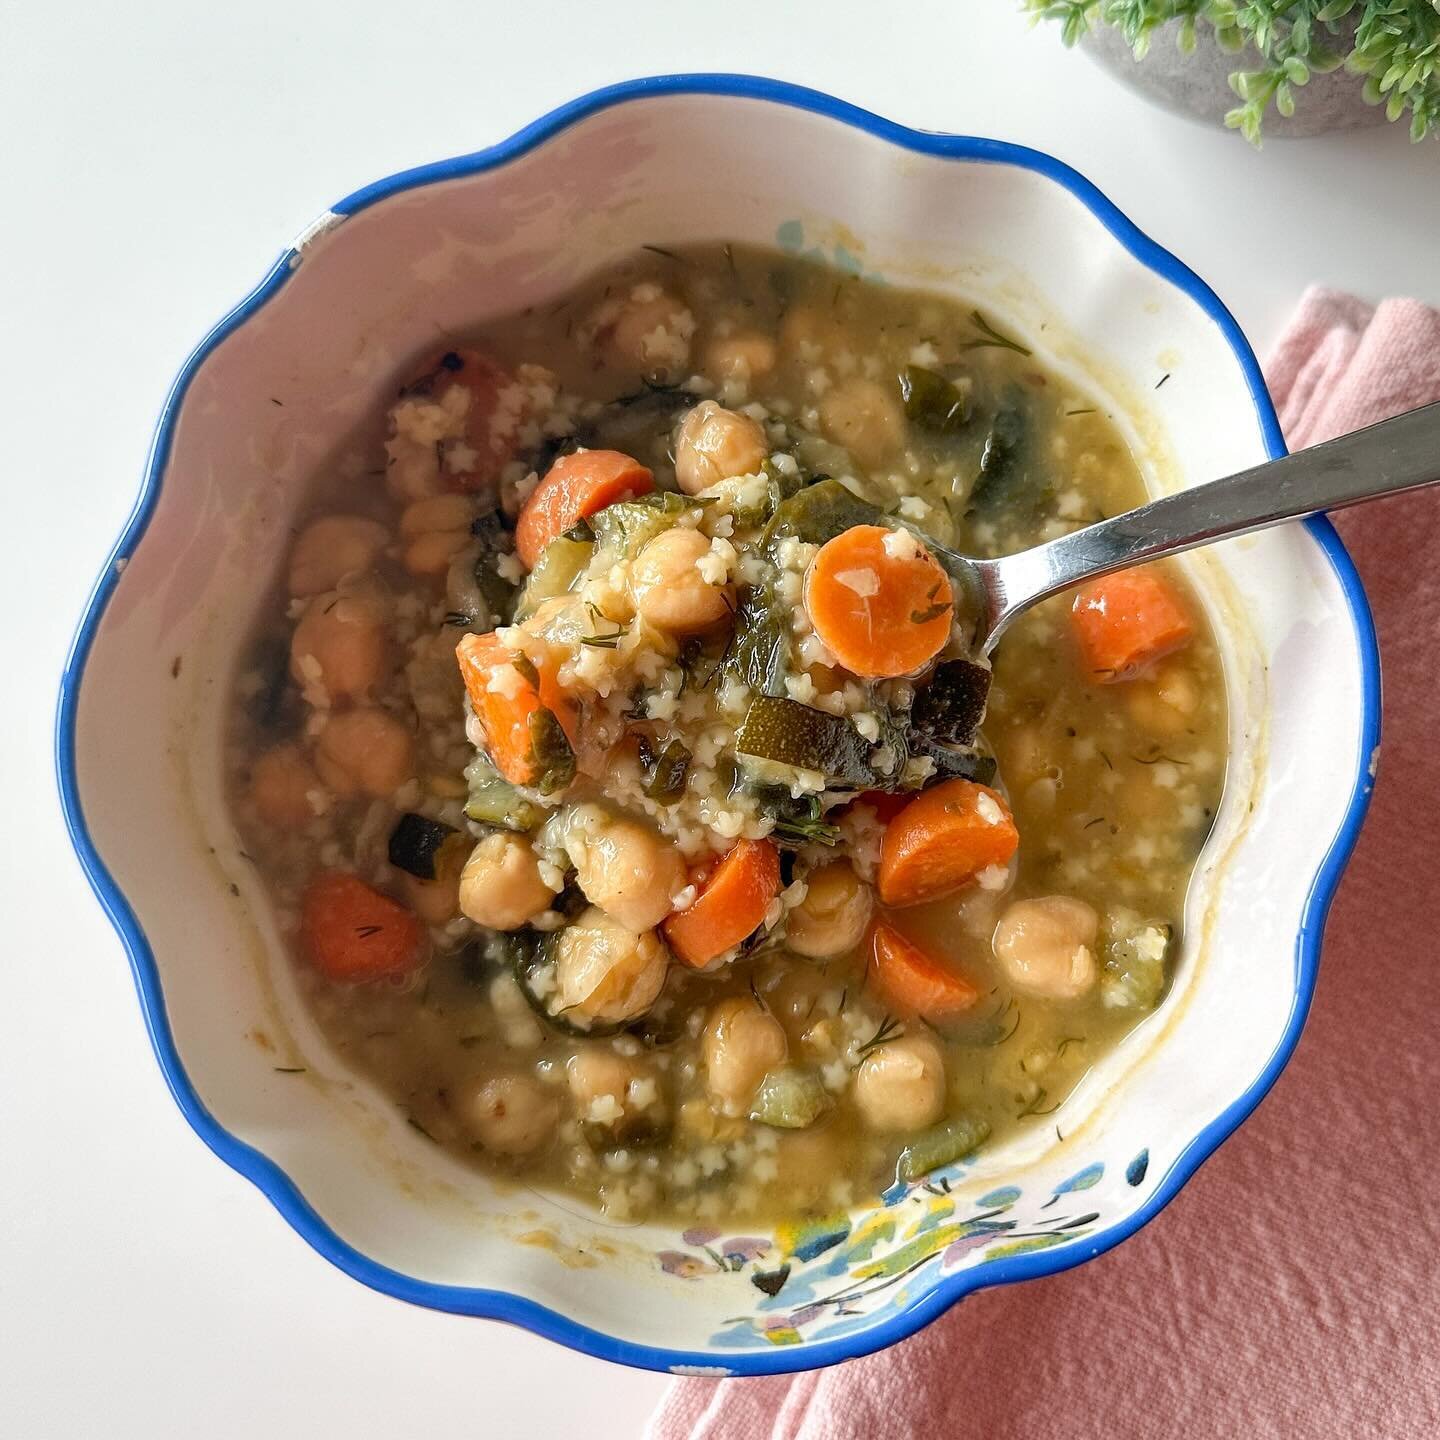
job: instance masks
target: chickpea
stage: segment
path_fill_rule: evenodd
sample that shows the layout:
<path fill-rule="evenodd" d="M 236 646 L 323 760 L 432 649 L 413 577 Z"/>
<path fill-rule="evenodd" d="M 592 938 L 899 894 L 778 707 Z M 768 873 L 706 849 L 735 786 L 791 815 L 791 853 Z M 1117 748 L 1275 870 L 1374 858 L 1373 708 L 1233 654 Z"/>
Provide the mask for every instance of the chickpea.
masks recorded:
<path fill-rule="evenodd" d="M 463 685 L 456 663 L 456 634 L 447 627 L 422 637 L 413 647 L 404 672 L 410 699 L 421 719 L 432 723 L 449 721 L 460 707 Z"/>
<path fill-rule="evenodd" d="M 607 816 L 599 823 L 589 827 L 571 826 L 567 846 L 579 885 L 587 899 L 628 930 L 638 932 L 653 928 L 671 912 L 671 898 L 685 888 L 689 877 L 679 849 L 642 820 Z"/>
<path fill-rule="evenodd" d="M 550 907 L 554 894 L 541 877 L 538 859 L 530 842 L 524 837 L 506 832 L 497 832 L 485 837 L 474 847 L 461 872 L 458 889 L 458 901 L 461 911 L 475 923 L 491 930 L 509 931 L 521 928 Z"/>
<path fill-rule="evenodd" d="M 599 1021 L 620 1021 L 638 1017 L 651 1007 L 662 989 L 668 969 L 668 953 L 653 929 L 637 934 L 592 905 L 570 926 L 559 932 L 555 944 L 558 1003 L 553 1008 Z"/>
<path fill-rule="evenodd" d="M 1198 687 L 1191 673 L 1183 666 L 1171 664 L 1163 667 L 1150 679 L 1138 679 L 1128 683 L 1127 708 L 1132 719 L 1150 734 L 1164 740 L 1182 736 L 1191 725 L 1199 705 Z"/>
<path fill-rule="evenodd" d="M 807 1129 L 778 1132 L 775 1156 L 779 1173 L 779 1180 L 794 1205 L 813 1205 L 822 1198 L 830 1183 L 829 1177 L 835 1162 L 835 1135 L 823 1122 Z"/>
<path fill-rule="evenodd" d="M 300 747 L 292 742 L 273 747 L 257 758 L 251 773 L 250 796 L 256 810 L 266 823 L 279 829 L 291 830 L 304 828 L 317 817 L 309 799 L 310 792 L 319 792 L 320 782 Z"/>
<path fill-rule="evenodd" d="M 454 530 L 468 530 L 475 511 L 475 504 L 466 494 L 448 493 L 417 500 L 407 505 L 400 518 L 400 533 L 403 538 L 410 539 L 430 532 Z"/>
<path fill-rule="evenodd" d="M 871 891 L 858 877 L 849 862 L 841 860 L 818 867 L 806 877 L 806 894 L 803 901 L 789 911 L 786 920 L 786 943 L 793 952 L 812 958 L 824 958 L 842 954 L 858 945 L 868 924 L 872 907 Z"/>
<path fill-rule="evenodd" d="M 711 541 L 694 529 L 676 528 L 661 533 L 643 547 L 631 566 L 630 585 L 637 613 L 649 624 L 672 633 L 687 634 L 709 630 L 733 612 L 733 587 L 723 581 L 715 584 L 698 566 L 703 557 L 711 553 Z"/>
<path fill-rule="evenodd" d="M 401 517 L 400 532 L 406 543 L 402 558 L 406 569 L 413 574 L 425 576 L 446 574 L 455 555 L 470 543 L 470 524 L 475 508 L 469 497 L 459 494 L 441 494 L 417 500 L 407 506 Z"/>
<path fill-rule="evenodd" d="M 291 551 L 288 574 L 289 593 L 294 597 L 309 597 L 334 588 L 345 578 L 368 571 L 389 538 L 389 532 L 379 523 L 359 516 L 331 515 L 315 520 L 300 534 Z"/>
<path fill-rule="evenodd" d="M 846 449 L 865 467 L 879 466 L 903 443 L 906 423 L 903 411 L 894 395 L 875 381 L 857 377 L 842 382 L 823 396 L 819 408 L 821 423 L 828 437 Z"/>
<path fill-rule="evenodd" d="M 712 340 L 706 351 L 705 371 L 723 382 L 732 381 L 745 385 L 764 379 L 773 371 L 778 356 L 774 340 L 757 332 L 744 332 Z"/>
<path fill-rule="evenodd" d="M 387 442 L 386 488 L 391 496 L 398 501 L 407 502 L 437 494 L 441 487 L 440 462 L 435 443 L 419 442 L 405 435 L 397 435 Z"/>
<path fill-rule="evenodd" d="M 785 1061 L 788 1051 L 786 1035 L 778 1021 L 749 995 L 720 1001 L 709 1013 L 702 1040 L 707 1092 L 725 1115 L 743 1114 L 765 1074 Z"/>
<path fill-rule="evenodd" d="M 831 313 L 807 306 L 792 306 L 787 310 L 780 329 L 781 346 L 788 356 L 806 364 L 812 364 L 823 359 L 827 354 L 847 347 L 845 331 Z"/>
<path fill-rule="evenodd" d="M 770 452 L 762 426 L 749 417 L 727 409 L 706 399 L 686 414 L 677 430 L 675 444 L 676 481 L 685 493 L 694 495 L 727 478 L 756 473 Z"/>
<path fill-rule="evenodd" d="M 470 538 L 468 531 L 441 532 L 436 531 L 423 534 L 408 542 L 403 552 L 402 561 L 407 571 L 415 576 L 442 576 L 447 574 L 454 556 L 469 544 Z"/>
<path fill-rule="evenodd" d="M 379 799 L 389 796 L 411 777 L 413 768 L 413 739 L 408 729 L 385 711 L 374 708 L 358 708 L 332 716 L 321 733 L 316 751 L 316 767 L 322 779 L 340 797 L 362 793 Z"/>
<path fill-rule="evenodd" d="M 682 371 L 689 364 L 690 340 L 694 330 L 694 317 L 682 301 L 653 283 L 637 285 L 626 299 L 603 302 L 590 319 L 595 343 L 603 358 L 615 366 L 648 373 L 667 374 Z"/>
<path fill-rule="evenodd" d="M 1031 723 L 1013 726 L 1001 731 L 996 738 L 1002 775 L 1016 791 L 1026 790 L 1034 782 L 1043 778 L 1054 778 L 1059 768 L 1054 762 L 1053 744 L 1039 725 Z"/>
<path fill-rule="evenodd" d="M 1096 983 L 1097 969 L 1093 947 L 1099 923 L 1096 911 L 1085 902 L 1063 895 L 1016 901 L 1002 914 L 993 939 L 993 950 L 1007 979 L 1019 992 L 1049 999 L 1072 1000 L 1086 993 Z"/>
<path fill-rule="evenodd" d="M 798 1039 L 815 1020 L 820 998 L 832 983 L 820 968 L 805 963 L 788 968 L 776 984 L 764 986 L 765 999 L 772 1011 L 786 1028 L 792 1039 Z"/>
<path fill-rule="evenodd" d="M 435 927 L 446 925 L 458 913 L 458 894 L 460 878 L 466 858 L 466 848 L 464 837 L 457 835 L 449 838 L 441 847 L 435 858 L 435 876 L 428 880 L 405 872 L 401 873 L 401 884 L 407 902 L 427 925 Z"/>
<path fill-rule="evenodd" d="M 581 1049 L 567 1063 L 568 1084 L 579 1117 L 620 1130 L 633 1129 L 658 1116 L 659 1077 L 655 1067 L 644 1058 L 623 1056 L 608 1047 L 594 1046 Z M 626 1113 L 598 1121 L 593 1110 L 611 1108 L 603 1104 L 608 1096 Z M 649 1100 L 647 1104 L 640 1104 L 641 1097 Z M 658 1099 L 648 1099 L 646 1091 Z"/>
<path fill-rule="evenodd" d="M 398 402 L 391 412 L 393 434 L 387 442 L 386 486 L 396 500 L 411 501 L 442 493 L 443 487 L 438 450 L 438 442 L 463 436 L 473 396 L 469 385 L 449 384 L 437 396 L 411 395 Z"/>
<path fill-rule="evenodd" d="M 520 1073 L 503 1073 L 480 1078 L 460 1087 L 450 1098 L 457 1116 L 484 1149 L 506 1156 L 522 1156 L 538 1151 L 554 1138 L 561 1111 L 557 1097 L 533 1076 Z"/>
<path fill-rule="evenodd" d="M 386 663 L 385 614 L 379 599 L 369 595 L 326 592 L 313 598 L 292 635 L 290 669 L 295 682 L 309 695 L 318 686 L 331 702 L 362 699 L 381 679 Z"/>
<path fill-rule="evenodd" d="M 905 1035 L 875 1047 L 861 1062 L 854 1076 L 854 1099 L 868 1128 L 878 1131 L 903 1131 L 921 1129 L 938 1121 L 944 1111 L 945 1081 L 944 1059 L 937 1044 L 924 1034 Z"/>

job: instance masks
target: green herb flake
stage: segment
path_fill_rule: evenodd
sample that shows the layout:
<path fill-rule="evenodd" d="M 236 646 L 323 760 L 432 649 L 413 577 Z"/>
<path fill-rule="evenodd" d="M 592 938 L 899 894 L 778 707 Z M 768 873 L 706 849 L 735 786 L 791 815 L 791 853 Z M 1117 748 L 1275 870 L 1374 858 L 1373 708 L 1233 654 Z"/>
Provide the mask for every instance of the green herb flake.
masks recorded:
<path fill-rule="evenodd" d="M 1024 357 L 1030 357 L 1033 351 L 994 329 L 977 308 L 972 310 L 970 318 L 980 333 L 980 337 L 960 344 L 960 350 L 971 350 L 981 348 L 1002 348 L 1010 350 Z"/>

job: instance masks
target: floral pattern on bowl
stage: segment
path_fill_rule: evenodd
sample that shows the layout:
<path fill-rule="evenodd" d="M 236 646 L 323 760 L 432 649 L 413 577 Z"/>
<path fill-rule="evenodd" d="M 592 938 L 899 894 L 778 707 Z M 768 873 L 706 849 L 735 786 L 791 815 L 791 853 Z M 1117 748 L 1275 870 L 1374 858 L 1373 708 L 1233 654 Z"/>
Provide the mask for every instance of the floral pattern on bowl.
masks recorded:
<path fill-rule="evenodd" d="M 841 1211 L 779 1227 L 770 1239 L 747 1236 L 723 1238 L 716 1228 L 688 1228 L 680 1237 L 688 1249 L 659 1251 L 656 1258 L 665 1274 L 691 1281 L 714 1275 L 743 1272 L 760 1296 L 751 1312 L 730 1318 L 710 1339 L 717 1348 L 780 1346 L 840 1338 L 870 1323 L 879 1307 L 904 1307 L 913 1290 L 964 1268 L 1036 1253 L 1088 1237 L 1101 1215 L 1075 1204 L 1046 1215 L 1056 1205 L 1093 1189 L 1105 1178 L 1105 1165 L 1096 1161 L 1064 1179 L 1026 1216 L 1023 1189 L 1010 1184 L 986 1191 L 971 1202 L 962 1201 L 953 1188 L 967 1167 L 962 1163 L 946 1167 L 919 1182 L 898 1184 L 885 1194 L 883 1208 L 855 1217 Z M 1148 1169 L 1148 1151 L 1141 1151 L 1125 1168 L 1125 1183 L 1133 1187 L 1143 1183 Z"/>

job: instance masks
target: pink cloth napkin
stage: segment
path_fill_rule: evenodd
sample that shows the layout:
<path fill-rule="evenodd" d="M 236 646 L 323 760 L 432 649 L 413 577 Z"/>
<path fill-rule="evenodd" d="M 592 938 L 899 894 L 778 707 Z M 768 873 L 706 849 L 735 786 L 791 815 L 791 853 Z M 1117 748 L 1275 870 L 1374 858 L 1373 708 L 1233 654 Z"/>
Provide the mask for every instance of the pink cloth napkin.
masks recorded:
<path fill-rule="evenodd" d="M 1436 677 L 1440 667 L 1440 494 L 1425 491 L 1341 514 L 1338 523 L 1366 584 L 1379 628 L 1386 678 L 1383 758 L 1369 821 L 1331 913 L 1315 1007 L 1293 1061 L 1257 1112 L 1153 1223 L 1112 1253 L 1061 1276 L 977 1294 L 901 1346 L 821 1372 L 751 1380 L 675 1382 L 651 1424 L 650 1440 L 913 1440 L 913 1436 L 1028 1440 L 1313 1437 L 1440 1438 L 1440 801 Z M 1267 378 L 1294 449 L 1440 398 L 1440 313 L 1404 299 L 1371 307 L 1350 296 L 1312 289 L 1273 355 Z"/>

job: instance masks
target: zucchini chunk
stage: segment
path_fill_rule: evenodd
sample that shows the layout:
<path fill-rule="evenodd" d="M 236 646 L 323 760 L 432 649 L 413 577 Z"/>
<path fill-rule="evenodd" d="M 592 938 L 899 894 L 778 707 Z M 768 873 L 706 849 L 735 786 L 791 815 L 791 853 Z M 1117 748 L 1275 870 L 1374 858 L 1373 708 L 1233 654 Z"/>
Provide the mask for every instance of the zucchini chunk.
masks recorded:
<path fill-rule="evenodd" d="M 984 716 L 992 677 L 989 668 L 964 659 L 940 662 L 927 683 L 917 692 L 911 711 L 912 726 L 928 740 L 949 745 L 971 745 Z"/>
<path fill-rule="evenodd" d="M 817 1073 L 809 1067 L 788 1065 L 766 1073 L 755 1095 L 749 1114 L 750 1119 L 776 1128 L 799 1129 L 812 1124 L 829 1105 L 829 1096 Z"/>
<path fill-rule="evenodd" d="M 761 695 L 753 700 L 735 736 L 734 749 L 740 754 L 819 772 L 838 785 L 862 787 L 873 784 L 875 776 L 867 761 L 869 745 L 848 720 L 783 697 Z"/>
<path fill-rule="evenodd" d="M 827 478 L 805 487 L 778 506 L 762 537 L 763 547 L 771 554 L 780 539 L 791 537 L 813 544 L 823 544 L 847 530 L 859 525 L 884 525 L 887 519 L 879 508 L 855 495 L 837 480 Z"/>
<path fill-rule="evenodd" d="M 517 787 L 500 777 L 486 757 L 478 753 L 464 772 L 469 789 L 465 810 L 466 817 L 476 822 L 518 832 L 528 832 L 539 826 L 545 815 L 543 808 L 528 800 Z"/>
<path fill-rule="evenodd" d="M 388 847 L 389 862 L 396 867 L 422 880 L 436 880 L 436 862 L 440 852 L 447 842 L 460 834 L 453 827 L 412 812 L 406 812 L 400 817 L 389 838 Z"/>
<path fill-rule="evenodd" d="M 945 1121 L 919 1135 L 901 1150 L 897 1163 L 897 1179 L 908 1182 L 919 1180 L 934 1170 L 958 1160 L 976 1150 L 990 1134 L 990 1124 L 982 1118 L 961 1115 Z"/>

